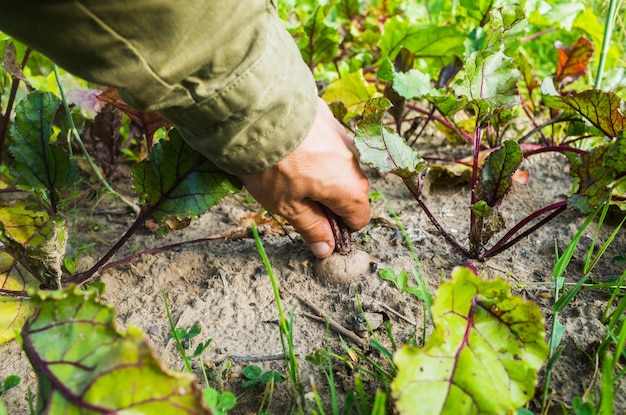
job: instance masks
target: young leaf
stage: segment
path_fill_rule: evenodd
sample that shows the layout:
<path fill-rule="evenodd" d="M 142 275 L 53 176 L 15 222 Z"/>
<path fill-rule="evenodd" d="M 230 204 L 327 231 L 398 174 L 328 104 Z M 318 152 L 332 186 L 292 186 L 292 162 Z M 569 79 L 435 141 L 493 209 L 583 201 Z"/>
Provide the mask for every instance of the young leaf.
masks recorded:
<path fill-rule="evenodd" d="M 362 70 L 358 70 L 340 78 L 329 85 L 322 98 L 327 102 L 331 102 L 338 101 L 344 104 L 347 112 L 342 118 L 345 122 L 357 116 L 362 112 L 366 102 L 376 93 L 376 87 L 370 84 L 365 80 Z"/>
<path fill-rule="evenodd" d="M 63 291 L 35 293 L 32 300 L 40 311 L 24 325 L 21 335 L 21 343 L 38 376 L 38 413 L 54 414 L 69 413 L 82 413 L 87 410 L 91 413 L 117 413 L 208 414 L 208 409 L 202 404 L 202 395 L 193 377 L 188 375 L 170 373 L 160 366 L 138 328 L 131 327 L 124 333 L 115 328 L 113 308 L 98 302 L 95 291 L 84 292 L 71 287 Z"/>
<path fill-rule="evenodd" d="M 485 245 L 493 235 L 505 228 L 505 221 L 498 209 L 490 206 L 483 200 L 481 200 L 470 207 L 471 211 L 476 215 L 476 219 L 472 225 L 469 236 L 473 251 L 479 252 Z"/>
<path fill-rule="evenodd" d="M 526 17 L 523 8 L 516 6 L 510 6 L 495 9 L 491 11 L 490 30 L 488 33 L 488 38 L 487 42 L 490 48 L 494 49 L 498 49 L 504 40 L 505 33 L 511 30 Z"/>
<path fill-rule="evenodd" d="M 384 98 L 372 98 L 366 105 L 363 115 L 363 120 L 358 127 L 355 139 L 355 145 L 359 151 L 362 161 L 373 165 L 383 174 L 391 172 L 407 180 L 414 175 L 426 169 L 426 162 L 397 134 L 383 127 L 382 119 L 391 102 Z"/>
<path fill-rule="evenodd" d="M 562 87 L 573 82 L 586 74 L 589 62 L 593 55 L 594 50 L 593 45 L 589 40 L 582 36 L 572 45 L 567 47 L 560 44 L 555 45 L 558 51 L 558 67 L 553 81 Z"/>
<path fill-rule="evenodd" d="M 479 200 L 483 200 L 491 207 L 498 207 L 503 199 L 510 189 L 512 185 L 512 177 L 515 172 L 523 160 L 521 148 L 517 142 L 509 140 L 503 142 L 502 146 L 488 155 L 481 170 L 478 192 Z"/>
<path fill-rule="evenodd" d="M 465 75 L 464 79 L 457 82 L 453 87 L 456 94 L 466 97 L 476 108 L 477 116 L 477 126 L 485 123 L 496 110 L 509 109 L 520 102 L 517 87 L 517 82 L 520 75 L 511 59 L 505 56 L 503 52 L 479 51 L 471 54 L 466 60 Z"/>
<path fill-rule="evenodd" d="M 33 91 L 17 105 L 15 120 L 11 128 L 12 143 L 10 151 L 16 161 L 11 167 L 11 173 L 17 178 L 19 187 L 27 191 L 33 191 L 40 195 L 49 205 L 49 210 L 55 214 L 59 201 L 58 188 L 74 183 L 78 178 L 78 170 L 75 161 L 69 158 L 65 151 L 49 142 L 52 131 L 52 121 L 61 101 L 54 94 L 47 92 Z"/>
<path fill-rule="evenodd" d="M 325 20 L 325 7 L 318 5 L 310 16 L 303 24 L 303 36 L 299 39 L 298 44 L 303 60 L 307 63 L 310 68 L 314 68 L 320 63 L 324 63 L 331 62 L 338 52 L 339 37 L 337 29 L 327 24 Z"/>
<path fill-rule="evenodd" d="M 458 267 L 453 271 L 452 280 L 439 286 L 432 310 L 435 330 L 423 348 L 405 345 L 393 356 L 398 368 L 398 374 L 392 385 L 392 395 L 396 402 L 396 407 L 400 414 L 414 413 L 418 407 L 420 413 L 457 415 L 483 413 L 497 414 L 511 413 L 532 398 L 537 377 L 537 371 L 548 355 L 548 347 L 544 340 L 544 319 L 538 306 L 510 293 L 510 286 L 502 280 L 484 281 L 475 276 L 470 269 Z"/>
<path fill-rule="evenodd" d="M 572 110 L 580 114 L 609 137 L 616 137 L 618 134 L 626 129 L 626 116 L 621 111 L 622 101 L 618 95 L 612 92 L 607 92 L 596 90 L 589 90 L 578 93 L 572 95 L 560 96 L 554 86 L 554 81 L 550 78 L 545 78 L 541 85 L 541 90 L 544 103 L 550 108 Z"/>
<path fill-rule="evenodd" d="M 236 193 L 239 189 L 234 183 L 239 183 L 236 178 L 223 172 L 202 155 L 187 145 L 174 128 L 169 133 L 169 140 L 157 143 L 150 152 L 149 158 L 135 165 L 132 170 L 132 174 L 136 181 L 133 186 L 140 195 L 144 212 L 149 211 L 159 224 L 163 224 L 167 219 L 182 220 L 188 218 L 196 218 L 205 213 L 223 197 Z"/>
<path fill-rule="evenodd" d="M 33 313 L 34 309 L 29 299 L 4 296 L 0 296 L 0 344 L 4 343 L 14 338 L 17 331 L 21 328 L 25 321 Z M 20 292 L 24 293 L 29 289 L 34 289 L 38 287 L 40 282 L 34 278 L 32 274 L 16 261 L 17 260 L 5 251 L 0 251 L 0 288 L 9 292 Z"/>

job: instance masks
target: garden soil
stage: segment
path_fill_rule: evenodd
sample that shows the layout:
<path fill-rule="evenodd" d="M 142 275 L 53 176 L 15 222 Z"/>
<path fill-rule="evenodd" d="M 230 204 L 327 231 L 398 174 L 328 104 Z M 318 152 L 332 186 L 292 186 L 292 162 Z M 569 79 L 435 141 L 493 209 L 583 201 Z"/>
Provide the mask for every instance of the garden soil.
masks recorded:
<path fill-rule="evenodd" d="M 182 360 L 170 333 L 162 292 L 166 292 L 176 325 L 187 328 L 196 323 L 202 328 L 199 341 L 214 340 L 204 355 L 204 364 L 212 378 L 211 387 L 223 387 L 241 395 L 242 369 L 250 364 L 286 372 L 277 322 L 278 313 L 271 283 L 250 233 L 250 219 L 261 220 L 258 206 L 240 196 L 226 199 L 188 227 L 157 240 L 146 226 L 117 257 L 151 248 L 214 236 L 212 241 L 178 246 L 163 252 L 148 254 L 103 272 L 100 276 L 106 287 L 103 300 L 116 307 L 118 327 L 139 326 L 155 354 L 168 369 L 183 370 Z M 370 256 L 348 267 L 361 270 L 357 278 L 313 275 L 315 260 L 292 231 L 288 237 L 272 220 L 260 225 L 263 243 L 280 286 L 283 308 L 294 315 L 294 343 L 302 381 L 309 392 L 314 384 L 324 398 L 329 396 L 326 378 L 321 370 L 304 359 L 316 350 L 326 348 L 345 357 L 337 332 L 312 317 L 318 314 L 307 304 L 316 305 L 347 329 L 358 331 L 354 321 L 361 307 L 375 323 L 380 320 L 391 323 L 393 338 L 397 344 L 413 339 L 421 343 L 424 317 L 422 302 L 409 294 L 399 292 L 392 283 L 379 278 L 377 270 L 387 268 L 410 271 L 416 263 L 383 199 L 372 200 L 372 218 L 368 227 L 354 234 L 354 247 Z M 563 413 L 562 406 L 569 408 L 575 396 L 596 396 L 600 379 L 599 363 L 590 358 L 606 333 L 600 319 L 611 292 L 584 289 L 559 316 L 565 327 L 563 352 L 554 369 L 550 385 L 551 413 Z M 576 211 L 567 211 L 514 247 L 485 262 L 473 262 L 480 276 L 487 278 L 501 277 L 512 284 L 514 293 L 540 305 L 549 328 L 553 301 L 551 282 L 556 247 L 562 252 L 585 219 Z M 418 206 L 397 176 L 382 176 L 368 168 L 372 190 L 383 194 L 397 213 L 417 251 L 429 287 L 434 291 L 440 282 L 448 280 L 454 267 L 466 264 L 466 259 L 447 243 Z M 521 169 L 529 173 L 527 182 L 516 182 L 501 209 L 509 226 L 540 207 L 564 198 L 572 187 L 563 155 L 538 155 L 524 162 Z M 469 187 L 461 178 L 456 183 L 432 181 L 426 199 L 431 211 L 456 238 L 467 245 Z M 100 250 L 114 242 L 132 222 L 134 216 L 108 197 L 85 208 L 81 234 L 83 242 L 96 241 Z M 27 389 L 36 392 L 36 378 L 16 341 L 0 346 L 0 378 L 15 374 L 23 378 L 19 386 L 2 395 L 11 415 L 28 414 Z M 626 231 L 621 231 L 593 272 L 594 281 L 603 282 L 624 271 L 612 258 L 626 254 Z M 585 231 L 565 276 L 569 284 L 580 280 L 585 252 L 593 240 L 592 228 Z M 232 414 L 256 414 L 263 398 L 263 388 L 256 388 L 243 394 Z M 286 382 L 277 386 L 267 411 L 276 414 L 288 413 L 292 403 Z M 354 389 L 354 372 L 341 362 L 334 362 L 335 378 L 339 393 Z M 623 378 L 615 395 L 617 413 L 626 413 L 626 385 Z M 393 348 L 382 324 L 373 333 L 389 349 Z M 600 237 L 604 242 L 618 221 L 612 218 Z M 78 264 L 83 268 L 96 261 L 97 253 L 93 252 Z M 382 361 L 379 352 L 369 349 L 367 356 Z M 542 387 L 529 407 L 537 409 Z M 194 359 L 193 370 L 200 376 L 200 362 Z M 360 331 L 359 336 L 366 342 L 371 335 Z M 459 153 L 459 148 L 447 147 L 450 154 Z M 368 388 L 375 388 L 377 383 L 367 380 Z M 438 152 L 447 145 L 435 142 Z M 542 385 L 545 370 L 538 374 Z"/>

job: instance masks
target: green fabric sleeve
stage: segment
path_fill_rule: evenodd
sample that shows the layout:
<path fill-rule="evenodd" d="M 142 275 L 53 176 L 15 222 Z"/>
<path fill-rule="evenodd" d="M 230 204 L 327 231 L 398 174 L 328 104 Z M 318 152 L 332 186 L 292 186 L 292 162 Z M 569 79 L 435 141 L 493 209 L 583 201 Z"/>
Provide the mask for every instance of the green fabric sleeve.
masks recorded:
<path fill-rule="evenodd" d="M 187 141 L 225 171 L 234 174 L 258 172 L 274 165 L 297 147 L 309 131 L 316 113 L 317 97 L 314 81 L 295 44 L 277 16 L 274 3 L 270 0 L 26 0 L 0 0 L 0 30 L 38 50 L 67 70 L 89 81 L 118 88 L 122 97 L 132 106 L 140 109 L 158 111 L 177 126 Z"/>

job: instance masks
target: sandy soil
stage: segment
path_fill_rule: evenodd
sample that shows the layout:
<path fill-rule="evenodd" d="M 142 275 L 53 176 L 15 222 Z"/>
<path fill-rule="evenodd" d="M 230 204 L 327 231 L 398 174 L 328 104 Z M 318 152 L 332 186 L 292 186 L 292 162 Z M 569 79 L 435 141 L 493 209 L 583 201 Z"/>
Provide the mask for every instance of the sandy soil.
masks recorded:
<path fill-rule="evenodd" d="M 106 285 L 105 300 L 117 307 L 119 327 L 137 326 L 144 331 L 157 356 L 170 368 L 182 370 L 182 363 L 173 341 L 167 337 L 169 330 L 162 294 L 167 292 L 177 325 L 187 327 L 198 322 L 202 328 L 201 340 L 214 339 L 204 356 L 208 369 L 220 372 L 230 360 L 233 366 L 222 374 L 228 387 L 240 394 L 241 369 L 252 362 L 266 369 L 285 370 L 284 362 L 275 356 L 282 354 L 277 323 L 278 315 L 270 282 L 251 237 L 182 246 L 163 253 L 145 256 L 104 273 L 101 278 Z M 354 235 L 355 247 L 368 253 L 371 261 L 365 274 L 352 283 L 321 283 L 312 274 L 313 259 L 302 243 L 280 235 L 263 234 L 264 245 L 281 286 L 284 309 L 295 313 L 295 342 L 303 382 L 308 386 L 312 380 L 319 390 L 324 390 L 325 378 L 319 370 L 305 361 L 306 355 L 325 347 L 343 355 L 336 333 L 326 331 L 325 324 L 307 317 L 313 311 L 297 300 L 298 295 L 321 307 L 347 328 L 351 328 L 360 303 L 365 311 L 375 313 L 392 324 L 393 337 L 399 343 L 421 335 L 423 317 L 421 303 L 411 295 L 399 293 L 392 284 L 378 277 L 376 270 L 385 267 L 409 271 L 415 264 L 383 201 L 374 199 L 372 220 L 369 226 Z M 489 278 L 500 276 L 513 283 L 516 293 L 536 302 L 542 307 L 549 324 L 552 301 L 550 284 L 555 242 L 562 251 L 584 219 L 575 212 L 566 212 L 515 247 L 484 263 L 475 263 L 480 275 Z M 597 386 L 599 378 L 597 363 L 589 359 L 605 332 L 599 317 L 610 295 L 605 291 L 584 291 L 560 317 L 566 329 L 563 354 L 554 370 L 551 383 L 553 413 L 561 413 L 560 404 L 569 407 L 573 398 Z M 447 244 L 410 196 L 398 178 L 381 176 L 369 170 L 372 190 L 383 193 L 399 215 L 418 251 L 422 267 L 433 290 L 449 276 L 453 268 L 466 260 Z M 570 181 L 563 169 L 564 162 L 542 154 L 524 163 L 523 168 L 531 173 L 528 184 L 516 184 L 502 208 L 509 225 L 541 206 L 560 199 L 569 191 Z M 226 200 L 186 229 L 157 240 L 146 230 L 131 241 L 137 250 L 229 232 L 241 226 L 246 216 L 258 208 L 239 197 Z M 432 188 L 427 200 L 432 211 L 457 238 L 467 244 L 469 188 L 461 185 L 448 188 Z M 36 390 L 36 382 L 17 342 L 1 345 L 0 378 L 14 373 L 22 377 L 22 385 L 1 396 L 9 406 L 9 414 L 27 414 L 26 389 Z M 100 231 L 85 233 L 87 239 L 112 243 L 132 221 L 132 216 L 103 211 L 96 206 L 90 224 L 99 224 Z M 626 253 L 626 233 L 622 231 L 594 272 L 595 281 L 603 281 L 624 271 L 610 258 Z M 567 274 L 567 282 L 576 282 L 581 276 L 581 265 L 593 234 L 590 229 L 585 234 Z M 261 395 L 261 390 L 243 395 L 233 414 L 256 413 Z M 284 387 L 279 387 L 269 411 L 276 414 L 287 413 L 290 403 Z M 353 388 L 353 373 L 338 362 L 336 379 L 340 391 Z M 626 385 L 623 381 L 616 395 L 618 414 L 626 410 Z M 391 347 L 382 326 L 375 333 L 384 345 Z M 131 253 L 130 244 L 121 255 Z M 95 259 L 85 258 L 87 264 Z"/>

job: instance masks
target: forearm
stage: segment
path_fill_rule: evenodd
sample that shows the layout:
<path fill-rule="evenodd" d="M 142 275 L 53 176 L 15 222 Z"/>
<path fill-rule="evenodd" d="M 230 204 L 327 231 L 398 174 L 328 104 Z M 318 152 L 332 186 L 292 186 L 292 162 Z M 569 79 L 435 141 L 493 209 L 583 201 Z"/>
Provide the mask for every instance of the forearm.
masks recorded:
<path fill-rule="evenodd" d="M 313 121 L 317 104 L 314 83 L 293 42 L 277 17 L 270 2 L 265 0 L 236 1 L 198 0 L 179 2 L 167 0 L 103 1 L 91 0 L 83 1 L 23 0 L 19 2 L 0 0 L 0 29 L 39 50 L 68 70 L 90 81 L 119 88 L 122 95 L 130 104 L 139 108 L 158 111 L 178 126 L 189 143 L 225 170 L 236 175 L 263 170 L 276 163 L 296 148 L 305 137 Z"/>

